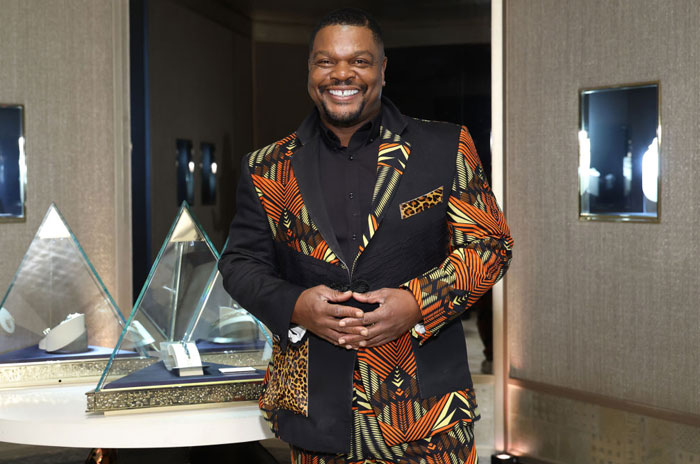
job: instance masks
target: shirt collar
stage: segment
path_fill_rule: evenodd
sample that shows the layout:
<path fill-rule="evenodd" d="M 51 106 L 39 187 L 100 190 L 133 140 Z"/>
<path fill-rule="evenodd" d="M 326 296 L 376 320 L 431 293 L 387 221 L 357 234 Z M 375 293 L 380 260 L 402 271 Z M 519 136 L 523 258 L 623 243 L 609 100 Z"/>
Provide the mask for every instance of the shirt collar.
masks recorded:
<path fill-rule="evenodd" d="M 318 127 L 322 135 L 324 142 L 332 149 L 339 150 L 342 148 L 347 148 L 354 151 L 374 141 L 379 134 L 382 118 L 382 107 L 380 111 L 374 119 L 366 123 L 358 129 L 352 136 L 347 147 L 342 147 L 340 141 L 335 133 L 318 119 Z"/>
<path fill-rule="evenodd" d="M 405 118 L 399 111 L 397 107 L 387 98 L 383 96 L 381 100 L 382 104 L 382 109 L 377 119 L 381 118 L 381 126 L 396 134 L 401 134 L 407 125 Z M 296 131 L 297 138 L 302 145 L 306 144 L 315 137 L 320 135 L 319 129 L 322 125 L 317 109 L 315 108 L 304 120 Z M 371 132 L 374 134 L 376 129 L 378 136 L 379 124 L 373 124 Z"/>

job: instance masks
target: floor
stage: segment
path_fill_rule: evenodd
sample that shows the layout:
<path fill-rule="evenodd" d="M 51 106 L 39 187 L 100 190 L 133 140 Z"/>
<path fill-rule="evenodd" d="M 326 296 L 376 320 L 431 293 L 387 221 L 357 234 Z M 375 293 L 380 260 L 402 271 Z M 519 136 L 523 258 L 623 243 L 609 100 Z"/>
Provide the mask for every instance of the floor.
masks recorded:
<path fill-rule="evenodd" d="M 474 427 L 478 454 L 485 459 L 493 453 L 493 425 L 494 379 L 492 375 L 482 375 L 481 366 L 484 360 L 482 344 L 476 326 L 476 316 L 474 315 L 468 319 L 462 321 L 468 348 L 468 360 L 472 371 L 481 417 Z M 0 464 L 84 464 L 91 450 L 85 449 L 42 447 L 11 444 L 0 442 Z M 281 464 L 290 464 L 288 446 L 279 440 L 271 439 L 260 442 L 265 449 L 254 449 L 256 460 L 246 459 L 240 462 L 277 462 Z M 140 456 L 130 455 L 128 463 L 153 462 L 189 462 L 180 448 L 149 453 L 143 452 Z M 221 447 L 221 454 L 233 454 L 236 450 Z M 217 449 L 205 450 L 212 453 Z M 252 452 L 247 447 L 245 453 Z M 203 450 L 196 450 L 200 455 Z M 193 456 L 198 453 L 189 453 Z M 239 455 L 242 450 L 237 450 Z"/>

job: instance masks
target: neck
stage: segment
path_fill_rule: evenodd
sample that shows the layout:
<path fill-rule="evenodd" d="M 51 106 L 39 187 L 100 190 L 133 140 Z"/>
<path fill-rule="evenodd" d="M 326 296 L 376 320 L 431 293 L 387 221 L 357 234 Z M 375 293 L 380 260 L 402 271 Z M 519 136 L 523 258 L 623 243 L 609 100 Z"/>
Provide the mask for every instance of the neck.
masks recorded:
<path fill-rule="evenodd" d="M 357 130 L 363 126 L 363 125 L 377 117 L 381 109 L 381 105 L 366 118 L 351 126 L 343 127 L 339 127 L 332 124 L 322 116 L 321 119 L 322 123 L 336 135 L 340 142 L 341 146 L 346 147 L 349 145 L 350 140 Z"/>
<path fill-rule="evenodd" d="M 365 122 L 360 123 L 356 125 L 349 127 L 337 127 L 329 124 L 323 121 L 324 125 L 330 129 L 338 138 L 341 146 L 346 147 L 349 145 L 350 140 L 354 134 Z"/>

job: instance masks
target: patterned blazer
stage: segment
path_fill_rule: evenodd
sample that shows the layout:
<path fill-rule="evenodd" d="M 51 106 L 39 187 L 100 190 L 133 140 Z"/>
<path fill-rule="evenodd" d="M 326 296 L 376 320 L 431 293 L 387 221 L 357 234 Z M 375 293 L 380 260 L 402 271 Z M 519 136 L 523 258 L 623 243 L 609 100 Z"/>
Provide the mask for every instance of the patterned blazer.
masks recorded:
<path fill-rule="evenodd" d="M 348 452 L 352 425 L 353 374 L 357 365 L 362 370 L 361 389 L 368 413 L 376 415 L 383 438 L 390 445 L 411 441 L 444 431 L 459 420 L 474 421 L 477 417 L 460 315 L 504 275 L 511 257 L 512 239 L 503 216 L 490 189 L 467 128 L 451 124 L 418 120 L 402 116 L 390 101 L 383 99 L 383 111 L 391 115 L 382 119 L 377 166 L 377 180 L 357 257 L 351 263 L 343 259 L 329 219 L 321 189 L 317 139 L 301 137 L 302 130 L 244 157 L 237 195 L 237 212 L 231 226 L 228 245 L 219 262 L 226 289 L 241 304 L 268 326 L 275 336 L 275 348 L 260 406 L 278 437 L 297 446 L 319 452 Z M 289 344 L 287 335 L 294 306 L 302 290 L 320 284 L 376 289 L 404 287 L 412 291 L 423 313 L 424 333 L 411 333 L 376 349 L 353 351 L 337 347 L 308 332 L 301 344 Z M 356 302 L 364 311 L 373 309 Z"/>

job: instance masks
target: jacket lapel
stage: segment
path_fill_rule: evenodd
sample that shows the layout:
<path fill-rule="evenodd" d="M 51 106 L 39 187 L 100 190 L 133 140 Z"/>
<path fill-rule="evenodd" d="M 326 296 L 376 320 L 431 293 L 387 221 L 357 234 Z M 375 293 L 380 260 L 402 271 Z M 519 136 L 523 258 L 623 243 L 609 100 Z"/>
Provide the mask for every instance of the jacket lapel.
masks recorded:
<path fill-rule="evenodd" d="M 308 218 L 314 224 L 332 252 L 346 262 L 346 258 L 342 256 L 340 247 L 330 221 L 320 183 L 320 172 L 318 155 L 320 150 L 316 144 L 320 143 L 319 138 L 313 138 L 308 143 L 297 148 L 292 157 L 292 166 Z"/>
<path fill-rule="evenodd" d="M 399 182 L 405 170 L 406 164 L 410 154 L 410 144 L 399 135 L 382 126 L 380 136 L 380 142 L 377 165 L 377 178 L 372 198 L 372 205 L 364 229 L 361 245 L 353 267 L 377 231 L 397 190 Z"/>

